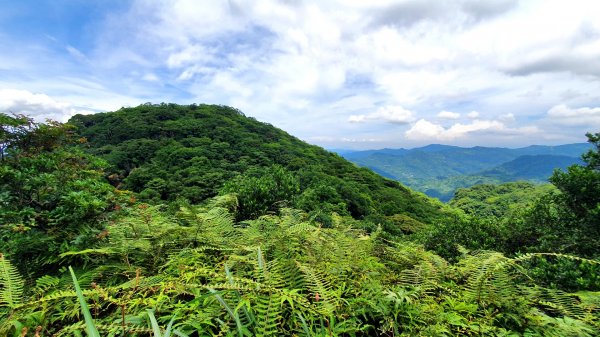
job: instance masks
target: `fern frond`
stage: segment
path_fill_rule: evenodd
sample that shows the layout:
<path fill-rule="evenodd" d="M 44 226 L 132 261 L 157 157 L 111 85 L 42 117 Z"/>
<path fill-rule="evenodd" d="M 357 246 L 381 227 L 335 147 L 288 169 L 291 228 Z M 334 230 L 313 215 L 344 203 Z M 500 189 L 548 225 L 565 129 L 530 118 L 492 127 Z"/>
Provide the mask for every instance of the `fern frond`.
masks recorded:
<path fill-rule="evenodd" d="M 24 281 L 16 268 L 11 264 L 9 260 L 5 258 L 4 254 L 0 253 L 0 307 L 5 306 L 12 309 L 21 303 L 24 289 Z"/>
<path fill-rule="evenodd" d="M 460 267 L 467 278 L 465 289 L 466 297 L 479 303 L 499 300 L 518 297 L 518 292 L 514 285 L 514 275 L 508 271 L 506 267 L 514 265 L 514 261 L 506 257 L 500 253 L 492 252 L 480 252 L 461 261 Z"/>
<path fill-rule="evenodd" d="M 528 289 L 529 292 L 539 304 L 563 315 L 581 319 L 585 317 L 586 313 L 580 304 L 579 299 L 575 296 L 556 289 L 549 289 L 538 287 Z"/>
<path fill-rule="evenodd" d="M 277 327 L 282 315 L 281 308 L 279 301 L 279 298 L 276 293 L 272 293 L 265 296 L 260 296 L 258 299 L 254 309 L 256 313 L 256 330 L 255 332 L 256 336 L 278 336 Z"/>
<path fill-rule="evenodd" d="M 600 260 L 588 259 L 573 255 L 557 253 L 526 253 L 513 259 L 516 263 L 530 260 L 537 257 L 555 257 L 582 262 L 586 262 L 592 264 L 600 264 Z"/>
<path fill-rule="evenodd" d="M 318 299 L 318 303 L 320 303 L 326 315 L 333 313 L 335 306 L 333 302 L 335 295 L 332 289 L 332 285 L 325 277 L 322 273 L 316 271 L 310 267 L 297 262 L 298 267 L 303 273 L 307 283 L 308 287 L 315 299 L 319 298 Z"/>
<path fill-rule="evenodd" d="M 60 258 L 64 258 L 68 256 L 79 256 L 84 255 L 82 256 L 93 255 L 110 255 L 117 254 L 118 252 L 111 248 L 98 248 L 96 249 L 86 249 L 79 251 L 71 251 L 65 252 L 59 255 Z"/>
<path fill-rule="evenodd" d="M 51 288 L 58 286 L 60 279 L 56 277 L 48 275 L 44 275 L 36 280 L 36 283 L 35 292 L 42 293 L 50 289 Z"/>

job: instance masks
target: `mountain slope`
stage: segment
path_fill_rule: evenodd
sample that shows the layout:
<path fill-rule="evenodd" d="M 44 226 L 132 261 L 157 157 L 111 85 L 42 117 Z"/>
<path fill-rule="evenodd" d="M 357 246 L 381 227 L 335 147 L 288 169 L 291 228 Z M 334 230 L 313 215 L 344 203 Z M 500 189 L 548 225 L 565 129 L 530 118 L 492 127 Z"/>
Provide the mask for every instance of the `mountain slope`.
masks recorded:
<path fill-rule="evenodd" d="M 450 200 L 449 204 L 464 210 L 467 214 L 471 214 L 480 217 L 485 217 L 490 216 L 501 217 L 522 211 L 535 203 L 537 199 L 556 189 L 552 184 L 535 184 L 522 181 L 491 185 L 489 184 L 482 184 L 467 188 L 461 188 L 457 190 L 455 196 Z"/>
<path fill-rule="evenodd" d="M 584 162 L 579 158 L 561 155 L 523 155 L 515 159 L 488 170 L 481 172 L 476 175 L 497 179 L 504 182 L 522 180 L 546 181 L 547 178 L 551 176 L 552 172 L 556 169 L 564 170 L 568 167 L 575 164 L 581 164 Z"/>
<path fill-rule="evenodd" d="M 361 166 L 370 168 L 384 176 L 400 181 L 408 186 L 444 201 L 449 200 L 457 188 L 466 187 L 484 183 L 497 183 L 521 180 L 527 180 L 535 182 L 545 181 L 555 168 L 563 168 L 576 163 L 580 163 L 579 156 L 591 147 L 588 143 L 554 146 L 530 146 L 516 149 L 479 147 L 465 148 L 435 144 L 409 150 L 403 149 L 394 150 L 390 149 L 363 151 L 357 151 L 343 156 Z"/>
<path fill-rule="evenodd" d="M 344 157 L 362 166 L 379 169 L 386 172 L 400 181 L 410 184 L 412 179 L 419 179 L 437 177 L 446 177 L 450 176 L 475 173 L 485 169 L 493 167 L 515 158 L 517 155 L 511 153 L 509 149 L 497 148 L 465 148 L 435 145 L 426 147 L 401 151 L 402 155 L 389 155 L 390 151 L 384 152 L 377 151 L 369 152 L 367 156 L 362 156 L 363 152 L 352 153 Z"/>
<path fill-rule="evenodd" d="M 310 145 L 268 124 L 246 117 L 237 109 L 213 105 L 180 105 L 163 103 L 159 105 L 146 104 L 133 108 L 124 108 L 116 112 L 74 116 L 69 122 L 75 125 L 79 134 L 87 139 L 88 151 L 107 159 L 114 166 L 113 182 L 138 193 L 143 198 L 154 200 L 173 200 L 180 197 L 197 202 L 216 195 L 222 190 L 225 183 L 238 176 L 247 177 L 246 182 L 260 182 L 260 176 L 278 175 L 287 186 L 272 186 L 265 197 L 271 197 L 281 187 L 289 188 L 286 203 L 314 212 L 332 211 L 360 218 L 381 215 L 406 214 L 420 221 L 430 223 L 445 216 L 442 204 L 410 190 L 397 182 L 383 178 L 368 169 L 360 168 L 339 156 L 316 146 Z M 251 192 L 265 186 L 249 186 L 240 181 Z M 229 191 L 236 188 L 237 182 L 228 186 Z M 271 169 L 275 164 L 284 169 Z"/>

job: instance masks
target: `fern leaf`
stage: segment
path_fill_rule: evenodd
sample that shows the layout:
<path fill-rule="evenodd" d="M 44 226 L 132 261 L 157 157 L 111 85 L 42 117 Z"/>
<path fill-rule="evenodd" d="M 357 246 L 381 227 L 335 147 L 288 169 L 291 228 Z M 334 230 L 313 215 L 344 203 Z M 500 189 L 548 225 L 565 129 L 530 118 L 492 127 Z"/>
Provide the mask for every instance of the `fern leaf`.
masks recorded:
<path fill-rule="evenodd" d="M 110 248 L 101 248 L 93 249 L 89 248 L 91 249 L 86 249 L 79 251 L 71 251 L 65 252 L 59 255 L 60 258 L 64 258 L 68 256 L 76 256 L 83 255 L 85 256 L 93 254 L 102 255 L 110 255 L 119 253 Z"/>
<path fill-rule="evenodd" d="M 22 299 L 24 285 L 24 281 L 15 267 L 6 259 L 2 253 L 0 253 L 0 306 L 6 306 L 11 309 L 19 305 Z"/>
<path fill-rule="evenodd" d="M 297 262 L 298 267 L 303 273 L 307 283 L 310 290 L 314 295 L 317 300 L 318 297 L 318 303 L 321 303 L 323 309 L 325 314 L 329 315 L 334 312 L 335 307 L 332 301 L 335 295 L 332 289 L 332 285 L 325 278 L 325 276 L 313 269 L 306 265 L 301 264 Z"/>
<path fill-rule="evenodd" d="M 277 336 L 277 326 L 281 317 L 281 307 L 279 304 L 278 296 L 274 293 L 258 297 L 257 303 L 255 307 L 257 324 L 256 329 L 256 336 Z"/>

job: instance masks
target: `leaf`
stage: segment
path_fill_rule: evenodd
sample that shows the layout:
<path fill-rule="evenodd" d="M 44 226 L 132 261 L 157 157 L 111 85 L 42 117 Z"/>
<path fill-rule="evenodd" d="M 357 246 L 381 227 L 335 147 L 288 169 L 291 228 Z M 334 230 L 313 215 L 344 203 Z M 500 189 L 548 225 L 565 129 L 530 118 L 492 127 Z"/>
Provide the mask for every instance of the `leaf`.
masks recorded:
<path fill-rule="evenodd" d="M 209 291 L 214 294 L 215 297 L 227 312 L 232 319 L 234 319 L 238 333 L 239 336 L 241 337 L 244 335 L 243 331 L 243 327 L 238 315 L 229 306 L 220 295 L 216 292 L 217 291 L 209 287 Z"/>
<path fill-rule="evenodd" d="M 154 315 L 154 313 L 151 309 L 147 309 L 149 319 L 150 319 L 151 324 L 154 336 L 155 337 L 163 337 L 159 325 L 158 327 L 158 323 Z"/>
<path fill-rule="evenodd" d="M 82 313 L 83 313 L 86 325 L 86 330 L 89 337 L 101 337 L 94 323 L 90 312 L 76 277 L 73 270 L 69 265 L 69 269 L 75 288 L 76 292 L 81 308 Z"/>
<path fill-rule="evenodd" d="M 0 253 L 0 306 L 6 306 L 10 308 L 13 308 L 20 304 L 23 292 L 24 282 L 17 269 L 6 259 L 2 253 Z"/>

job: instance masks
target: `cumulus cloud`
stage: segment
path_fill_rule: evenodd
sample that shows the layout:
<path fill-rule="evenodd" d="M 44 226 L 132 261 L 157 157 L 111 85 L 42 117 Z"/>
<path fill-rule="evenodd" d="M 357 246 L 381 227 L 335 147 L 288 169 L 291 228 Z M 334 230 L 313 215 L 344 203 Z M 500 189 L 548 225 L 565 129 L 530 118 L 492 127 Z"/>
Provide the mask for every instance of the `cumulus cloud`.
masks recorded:
<path fill-rule="evenodd" d="M 470 136 L 483 132 L 487 134 L 517 135 L 530 134 L 536 134 L 539 130 L 535 127 L 509 128 L 503 123 L 497 120 L 474 120 L 468 124 L 456 123 L 446 129 L 441 125 L 430 122 L 424 119 L 419 119 L 409 130 L 405 132 L 405 137 L 410 140 L 433 141 L 451 141 Z"/>
<path fill-rule="evenodd" d="M 407 124 L 413 121 L 414 119 L 413 113 L 411 111 L 407 110 L 400 106 L 384 106 L 386 107 L 381 107 L 376 111 L 368 114 L 352 115 L 347 120 L 352 123 L 361 123 L 369 121 L 382 121 L 390 123 L 399 124 Z"/>
<path fill-rule="evenodd" d="M 336 0 L 320 2 L 267 0 L 256 2 L 239 0 L 223 1 L 216 0 L 198 1 L 185 0 L 161 1 L 133 0 L 118 9 L 106 4 L 94 23 L 84 22 L 83 27 L 60 27 L 66 31 L 82 31 L 86 39 L 61 40 L 61 36 L 46 38 L 51 32 L 38 32 L 44 41 L 37 41 L 29 33 L 27 45 L 9 22 L 0 30 L 0 43 L 5 47 L 0 56 L 0 87 L 19 88 L 46 93 L 56 102 L 75 102 L 62 110 L 67 117 L 76 104 L 104 110 L 148 101 L 186 103 L 199 102 L 231 105 L 241 109 L 248 115 L 284 128 L 296 136 L 323 144 L 318 136 L 329 136 L 341 143 L 342 138 L 372 139 L 374 134 L 387 134 L 385 141 L 392 140 L 403 147 L 403 132 L 429 134 L 448 139 L 466 139 L 470 135 L 496 130 L 509 139 L 525 145 L 538 140 L 508 127 L 514 119 L 525 125 L 536 123 L 540 115 L 548 113 L 545 119 L 573 125 L 569 130 L 555 130 L 564 134 L 580 132 L 585 125 L 576 125 L 576 118 L 549 114 L 547 108 L 559 106 L 598 106 L 597 95 L 600 90 L 600 23 L 597 19 L 600 2 L 588 1 L 457 0 L 453 1 L 417 0 L 348 1 Z"/>
<path fill-rule="evenodd" d="M 596 107 L 592 108 L 588 107 L 572 108 L 563 104 L 555 106 L 548 110 L 547 115 L 548 119 L 552 122 L 567 126 L 585 126 L 593 128 L 600 128 L 600 107 Z"/>
<path fill-rule="evenodd" d="M 455 120 L 460 118 L 460 113 L 453 112 L 449 111 L 442 111 L 437 114 L 437 117 L 440 119 Z"/>
<path fill-rule="evenodd" d="M 37 94 L 25 90 L 7 89 L 0 89 L 0 111 L 7 113 L 24 114 L 33 118 L 37 121 L 42 121 L 49 119 L 60 121 L 66 121 L 70 117 L 76 114 L 87 114 L 95 112 L 85 109 L 77 108 L 68 103 L 58 101 L 44 94 Z"/>
<path fill-rule="evenodd" d="M 407 131 L 405 133 L 406 138 L 415 140 L 436 139 L 446 131 L 443 126 L 428 121 L 424 119 L 420 119 Z"/>

